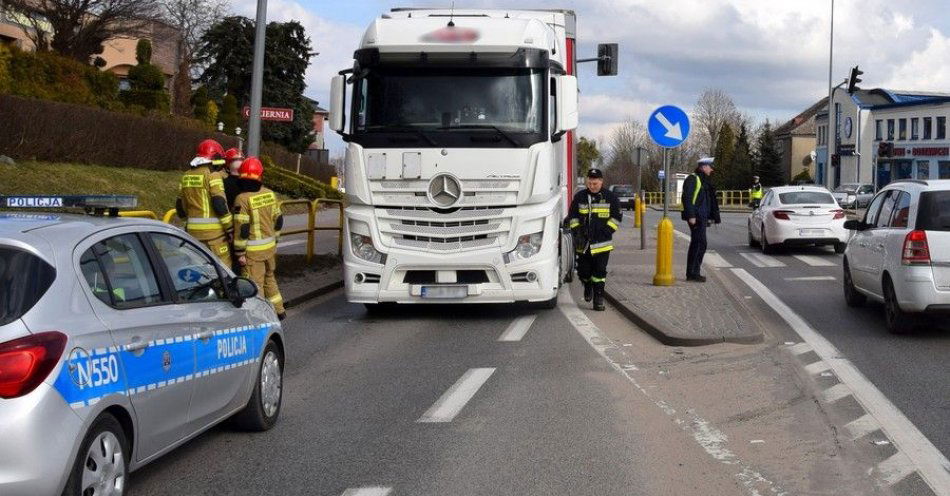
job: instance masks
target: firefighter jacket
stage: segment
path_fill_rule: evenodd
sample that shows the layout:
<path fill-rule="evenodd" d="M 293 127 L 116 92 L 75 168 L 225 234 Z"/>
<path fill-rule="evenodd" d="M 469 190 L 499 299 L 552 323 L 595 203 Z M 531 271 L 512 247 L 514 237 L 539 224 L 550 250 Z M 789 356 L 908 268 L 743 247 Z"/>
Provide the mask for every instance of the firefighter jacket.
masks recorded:
<path fill-rule="evenodd" d="M 207 164 L 193 168 L 181 177 L 179 198 L 176 204 L 176 209 L 180 218 L 185 219 L 187 232 L 200 241 L 212 241 L 223 238 L 232 230 L 232 217 L 225 198 L 222 179 L 219 174 L 211 171 Z"/>
<path fill-rule="evenodd" d="M 603 189 L 596 194 L 584 189 L 575 194 L 571 204 L 567 222 L 574 235 L 575 247 L 578 253 L 583 253 L 589 250 L 591 255 L 608 252 L 613 249 L 612 236 L 619 229 L 619 225 L 622 219 L 622 213 L 618 198 L 610 191 Z"/>
<path fill-rule="evenodd" d="M 687 220 L 691 218 L 696 218 L 703 222 L 711 220 L 717 224 L 721 222 L 716 190 L 705 174 L 695 173 L 688 176 L 684 181 L 681 202 L 683 206 L 682 219 Z"/>
<path fill-rule="evenodd" d="M 275 193 L 262 186 L 259 191 L 253 192 L 245 191 L 237 196 L 233 210 L 235 226 L 234 248 L 236 255 L 243 256 L 256 261 L 267 260 L 275 254 L 276 245 L 283 225 L 283 216 Z"/>

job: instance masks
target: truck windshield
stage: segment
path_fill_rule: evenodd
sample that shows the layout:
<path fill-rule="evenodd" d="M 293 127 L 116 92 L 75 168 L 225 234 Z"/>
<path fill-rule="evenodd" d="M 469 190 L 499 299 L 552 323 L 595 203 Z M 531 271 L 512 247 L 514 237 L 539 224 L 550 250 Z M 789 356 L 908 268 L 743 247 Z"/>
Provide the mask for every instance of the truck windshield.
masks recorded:
<path fill-rule="evenodd" d="M 480 146 L 484 143 L 496 143 L 500 146 L 527 146 L 545 139 L 546 105 L 545 73 L 542 69 L 520 68 L 445 68 L 389 67 L 374 67 L 356 86 L 354 134 L 402 133 L 404 138 L 417 137 L 421 143 L 436 146 Z"/>

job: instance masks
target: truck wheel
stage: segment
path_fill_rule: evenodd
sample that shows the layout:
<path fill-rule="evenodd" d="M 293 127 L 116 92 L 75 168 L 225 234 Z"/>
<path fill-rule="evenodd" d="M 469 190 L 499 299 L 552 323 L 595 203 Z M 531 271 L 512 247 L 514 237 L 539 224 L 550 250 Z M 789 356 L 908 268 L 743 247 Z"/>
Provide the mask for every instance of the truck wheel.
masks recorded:
<path fill-rule="evenodd" d="M 68 480 L 63 492 L 63 496 L 71 496 L 109 494 L 119 495 L 126 494 L 128 479 L 128 461 L 129 457 L 128 442 L 122 426 L 114 416 L 108 413 L 103 413 L 92 423 L 81 444 Z"/>
<path fill-rule="evenodd" d="M 266 431 L 273 427 L 278 419 L 282 403 L 283 383 L 283 355 L 274 341 L 269 341 L 265 347 L 259 367 L 252 395 L 244 409 L 237 413 L 233 419 L 235 425 L 241 429 L 251 431 Z"/>

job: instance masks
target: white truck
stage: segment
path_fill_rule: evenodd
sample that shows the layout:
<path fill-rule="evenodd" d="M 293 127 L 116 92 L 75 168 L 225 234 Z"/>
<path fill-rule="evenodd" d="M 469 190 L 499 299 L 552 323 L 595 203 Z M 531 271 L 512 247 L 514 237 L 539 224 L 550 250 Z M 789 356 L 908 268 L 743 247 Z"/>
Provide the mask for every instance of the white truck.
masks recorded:
<path fill-rule="evenodd" d="M 570 234 L 562 228 L 575 182 L 575 129 L 578 123 L 578 101 L 575 14 L 566 10 L 510 10 L 395 9 L 372 21 L 354 55 L 354 65 L 332 79 L 329 126 L 346 141 L 345 166 L 346 191 L 344 272 L 347 300 L 375 309 L 382 303 L 470 303 L 537 302 L 554 308 L 559 286 L 572 276 L 574 253 Z M 616 75 L 617 44 L 599 45 L 598 74 Z"/>

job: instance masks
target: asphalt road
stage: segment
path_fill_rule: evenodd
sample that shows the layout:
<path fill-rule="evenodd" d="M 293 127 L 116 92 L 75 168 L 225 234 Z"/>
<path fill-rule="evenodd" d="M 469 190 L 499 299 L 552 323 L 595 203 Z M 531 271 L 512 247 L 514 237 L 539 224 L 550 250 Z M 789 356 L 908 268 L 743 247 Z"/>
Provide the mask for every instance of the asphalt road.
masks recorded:
<path fill-rule="evenodd" d="M 824 337 L 832 342 L 930 441 L 945 456 L 950 457 L 950 330 L 946 321 L 933 320 L 932 325 L 908 335 L 892 335 L 885 328 L 882 306 L 870 303 L 865 308 L 850 308 L 845 303 L 842 291 L 842 256 L 834 254 L 831 248 L 787 249 L 767 258 L 747 244 L 747 214 L 722 214 L 723 223 L 708 230 L 708 248 L 713 257 L 705 263 L 743 268 L 753 275 Z M 675 212 L 674 222 L 677 230 L 688 234 L 688 230 Z M 648 218 L 649 225 L 655 225 L 660 214 L 650 211 Z M 766 317 L 778 320 L 774 314 Z"/>

